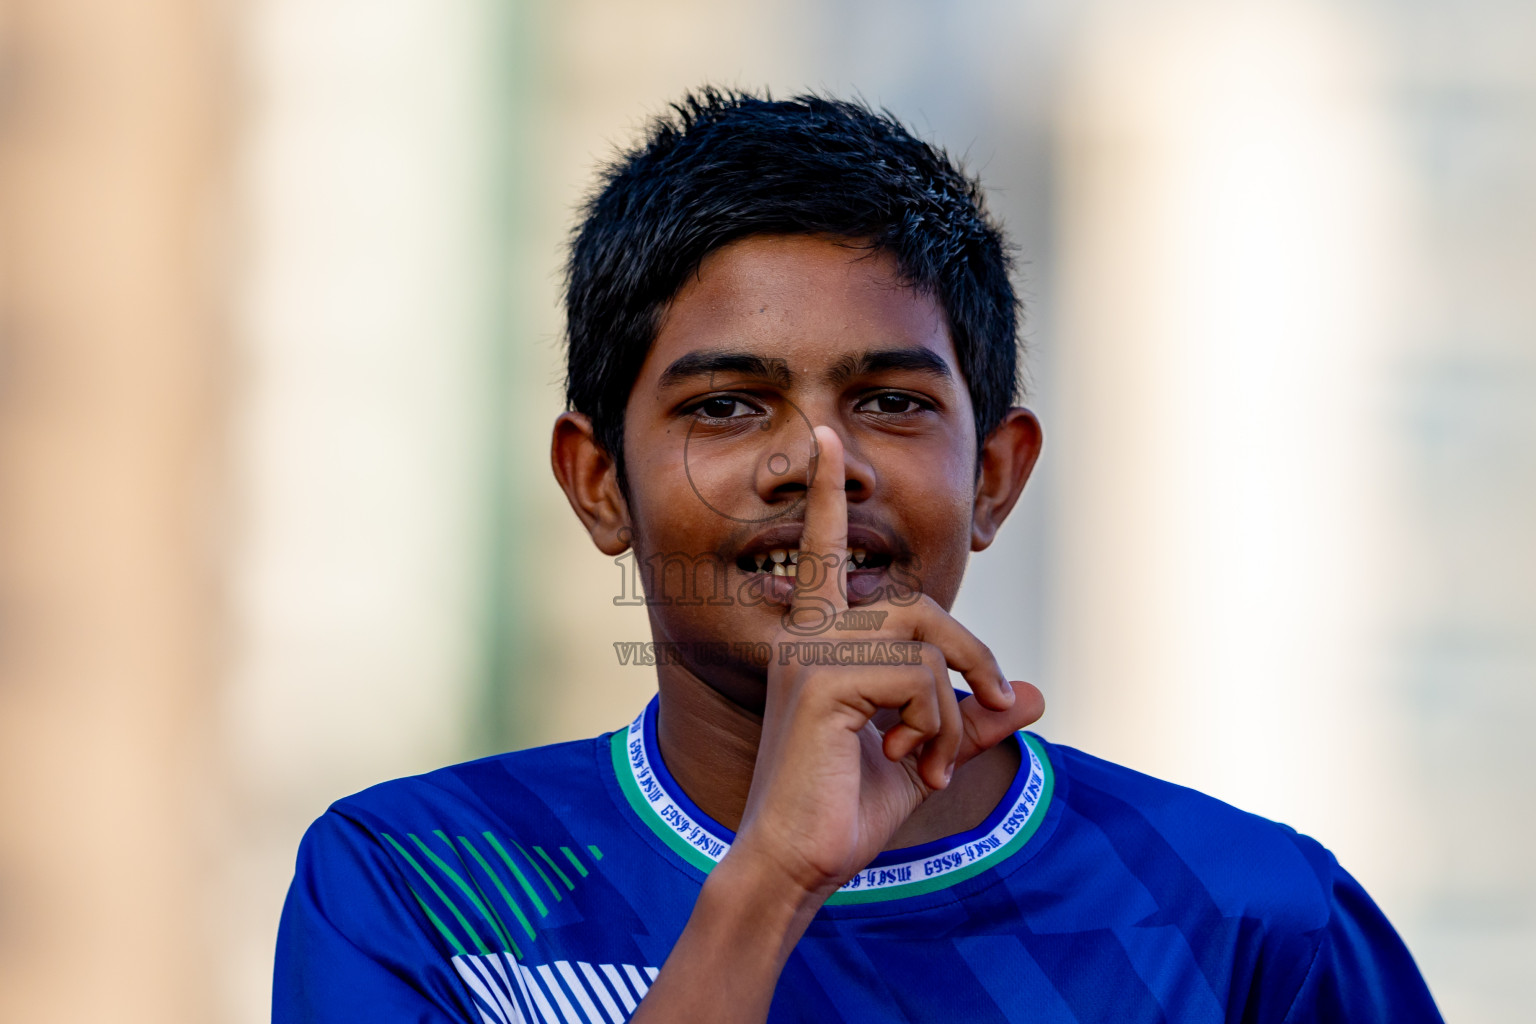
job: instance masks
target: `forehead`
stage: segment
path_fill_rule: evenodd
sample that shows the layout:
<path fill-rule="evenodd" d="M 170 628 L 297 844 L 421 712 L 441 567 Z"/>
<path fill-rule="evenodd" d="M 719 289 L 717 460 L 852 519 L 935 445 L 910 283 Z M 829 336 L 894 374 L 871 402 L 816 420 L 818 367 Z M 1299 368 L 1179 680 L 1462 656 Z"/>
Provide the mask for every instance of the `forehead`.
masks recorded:
<path fill-rule="evenodd" d="M 714 349 L 742 351 L 786 361 L 793 372 L 823 370 L 851 354 L 873 349 L 926 348 L 940 356 L 959 378 L 959 368 L 943 309 L 931 295 L 906 285 L 891 254 L 844 240 L 815 236 L 748 236 L 710 253 L 669 304 L 637 384 L 654 384 L 661 371 L 685 353 Z"/>

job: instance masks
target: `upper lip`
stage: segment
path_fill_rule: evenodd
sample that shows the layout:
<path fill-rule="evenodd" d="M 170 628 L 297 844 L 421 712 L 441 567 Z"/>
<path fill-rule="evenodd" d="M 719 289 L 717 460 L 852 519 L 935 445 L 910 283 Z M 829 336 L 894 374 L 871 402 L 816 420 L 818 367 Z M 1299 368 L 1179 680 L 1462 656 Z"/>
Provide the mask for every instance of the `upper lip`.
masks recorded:
<path fill-rule="evenodd" d="M 790 550 L 800 548 L 804 529 L 804 522 L 779 523 L 754 535 L 740 547 L 736 554 L 737 558 L 765 554 L 776 549 Z M 896 546 L 878 531 L 868 527 L 849 523 L 847 537 L 847 549 L 861 549 L 873 555 L 892 556 L 896 553 Z"/>

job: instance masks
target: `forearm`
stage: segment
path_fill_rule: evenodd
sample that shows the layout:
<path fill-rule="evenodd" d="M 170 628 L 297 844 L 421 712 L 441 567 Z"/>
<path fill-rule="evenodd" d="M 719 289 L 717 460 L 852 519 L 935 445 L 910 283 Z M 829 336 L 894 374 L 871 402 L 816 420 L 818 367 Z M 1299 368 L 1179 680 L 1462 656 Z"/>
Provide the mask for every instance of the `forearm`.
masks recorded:
<path fill-rule="evenodd" d="M 709 874 L 685 929 L 632 1020 L 637 1024 L 671 1024 L 682 1021 L 709 1021 L 727 1024 L 759 1024 L 765 1020 L 783 966 L 825 897 L 808 894 L 750 858 L 728 856 Z"/>

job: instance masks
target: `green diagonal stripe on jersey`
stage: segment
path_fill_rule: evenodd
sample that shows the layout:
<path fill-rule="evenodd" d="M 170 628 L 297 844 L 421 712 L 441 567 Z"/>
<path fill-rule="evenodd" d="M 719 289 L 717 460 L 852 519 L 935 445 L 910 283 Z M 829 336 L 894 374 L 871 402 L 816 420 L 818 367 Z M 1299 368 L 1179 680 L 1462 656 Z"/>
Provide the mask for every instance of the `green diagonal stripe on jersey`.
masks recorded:
<path fill-rule="evenodd" d="M 459 862 L 465 869 L 465 876 L 476 891 L 493 918 L 493 924 L 506 945 L 517 958 L 521 958 L 521 951 L 511 936 L 510 930 L 492 898 L 478 879 L 473 871 L 456 850 L 451 839 L 441 830 L 434 830 L 433 834 L 445 844 L 451 853 L 458 857 Z M 478 852 L 471 847 L 470 851 L 485 869 L 484 859 L 479 858 Z M 492 875 L 492 881 L 501 889 L 500 881 Z M 523 921 L 525 928 L 529 927 L 520 912 L 516 915 Z M 529 928 L 529 939 L 535 937 Z M 490 873 L 486 867 L 486 874 Z M 514 905 L 514 912 L 518 912 Z"/>
<path fill-rule="evenodd" d="M 497 875 L 475 847 L 466 837 L 461 835 L 457 837 L 462 845 L 467 849 L 486 875 L 490 878 L 507 906 L 516 917 L 530 940 L 536 937 L 529 921 Z"/>
<path fill-rule="evenodd" d="M 569 847 L 563 846 L 558 847 L 582 878 L 588 877 L 588 871 L 576 855 Z"/>
<path fill-rule="evenodd" d="M 531 901 L 541 918 L 548 916 L 548 909 L 536 891 L 531 885 L 522 871 L 503 847 L 493 833 L 487 831 L 482 833 L 484 837 L 492 846 L 503 861 L 511 871 L 522 889 Z"/>
<path fill-rule="evenodd" d="M 551 893 L 556 902 L 563 902 L 563 896 L 551 881 L 543 869 L 521 844 L 513 838 L 512 843 L 522 855 L 524 859 L 532 866 Z"/>
<path fill-rule="evenodd" d="M 559 867 L 547 854 L 540 846 L 534 845 L 533 849 L 555 873 L 568 890 L 574 890 L 574 885 Z"/>
<path fill-rule="evenodd" d="M 429 873 L 425 871 L 411 854 L 389 834 L 383 833 L 383 837 L 397 851 L 428 885 L 439 899 L 450 911 L 482 955 L 489 955 L 489 949 L 456 906 L 447 896 Z"/>
<path fill-rule="evenodd" d="M 502 949 L 511 949 L 512 945 L 510 935 L 504 930 L 498 917 L 491 912 L 482 901 L 477 893 L 456 872 L 413 833 L 408 833 L 408 838 L 414 842 L 424 855 L 428 857 L 438 869 L 444 873 L 471 902 L 479 912 L 482 918 L 486 920 L 503 943 Z"/>
<path fill-rule="evenodd" d="M 454 950 L 455 954 L 462 957 L 467 954 L 459 941 L 413 887 L 408 886 L 414 898 L 431 923 Z"/>

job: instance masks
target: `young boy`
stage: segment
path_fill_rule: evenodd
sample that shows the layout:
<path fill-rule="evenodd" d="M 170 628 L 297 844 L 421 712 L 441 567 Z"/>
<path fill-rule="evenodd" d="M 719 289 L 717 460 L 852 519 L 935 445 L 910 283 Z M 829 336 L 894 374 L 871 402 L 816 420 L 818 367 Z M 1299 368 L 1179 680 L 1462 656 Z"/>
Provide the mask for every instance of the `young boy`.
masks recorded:
<path fill-rule="evenodd" d="M 1036 418 L 1017 406 L 1016 307 L 1006 246 L 972 179 L 892 120 L 856 105 L 808 96 L 782 103 L 707 91 L 686 100 L 608 172 L 572 245 L 567 284 L 569 407 L 554 426 L 553 469 L 575 512 L 606 556 L 632 549 L 645 576 L 659 694 L 629 728 L 594 739 L 493 757 L 378 786 L 334 805 L 306 834 L 278 938 L 276 1021 L 1080 1021 L 1439 1021 L 1408 951 L 1367 895 L 1317 842 L 1214 800 L 1021 732 L 1044 711 L 1039 691 L 1005 676 L 985 646 L 949 615 L 970 552 L 986 549 L 1019 496 L 1042 445 Z M 952 690 L 949 669 L 963 674 L 975 696 Z"/>

